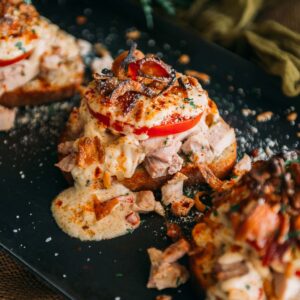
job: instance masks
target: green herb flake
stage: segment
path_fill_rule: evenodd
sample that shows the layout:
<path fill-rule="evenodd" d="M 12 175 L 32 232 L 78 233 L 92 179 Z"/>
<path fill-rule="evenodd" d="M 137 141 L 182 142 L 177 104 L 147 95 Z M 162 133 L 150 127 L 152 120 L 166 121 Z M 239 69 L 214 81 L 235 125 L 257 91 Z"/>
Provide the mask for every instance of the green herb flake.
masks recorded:
<path fill-rule="evenodd" d="M 281 208 L 280 209 L 281 213 L 285 213 L 287 208 L 287 206 L 284 202 L 282 205 L 281 203 Z"/>
<path fill-rule="evenodd" d="M 240 205 L 238 204 L 234 204 L 236 205 L 232 205 L 230 208 L 230 212 L 238 212 L 240 208 Z"/>
<path fill-rule="evenodd" d="M 196 104 L 194 103 L 194 99 L 192 98 L 184 98 L 184 101 L 189 104 L 194 108 L 196 108 Z"/>
<path fill-rule="evenodd" d="M 31 0 L 23 0 L 25 4 L 29 5 L 33 3 L 32 2 Z"/>
<path fill-rule="evenodd" d="M 129 229 L 125 230 L 128 231 L 126 232 L 132 234 L 134 230 L 135 229 Z"/>
<path fill-rule="evenodd" d="M 213 213 L 213 216 L 217 217 L 219 215 L 217 210 L 215 210 L 211 213 Z"/>
<path fill-rule="evenodd" d="M 17 41 L 19 42 L 15 43 L 15 47 L 17 48 L 25 53 L 26 51 L 27 50 L 23 47 L 23 43 L 21 41 Z"/>
<path fill-rule="evenodd" d="M 289 160 L 285 161 L 285 166 L 288 166 L 292 164 L 293 163 L 300 163 L 300 159 L 295 159 L 293 160 Z"/>
<path fill-rule="evenodd" d="M 251 288 L 249 284 L 246 284 L 245 288 L 248 290 L 250 290 L 250 288 Z"/>
<path fill-rule="evenodd" d="M 288 238 L 296 238 L 300 236 L 300 230 L 296 230 L 288 233 Z"/>
<path fill-rule="evenodd" d="M 125 276 L 121 273 L 116 273 L 115 276 L 119 278 L 123 277 Z"/>

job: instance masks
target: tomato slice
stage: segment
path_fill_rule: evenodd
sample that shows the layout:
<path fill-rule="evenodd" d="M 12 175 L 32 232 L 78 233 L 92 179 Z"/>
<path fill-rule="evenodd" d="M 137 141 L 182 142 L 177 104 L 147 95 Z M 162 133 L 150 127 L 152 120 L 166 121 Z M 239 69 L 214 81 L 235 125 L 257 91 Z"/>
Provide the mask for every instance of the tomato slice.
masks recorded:
<path fill-rule="evenodd" d="M 201 118 L 202 113 L 193 118 L 187 119 L 180 122 L 174 123 L 169 123 L 156 126 L 150 128 L 146 127 L 136 128 L 131 124 L 116 121 L 112 123 L 110 117 L 94 111 L 93 111 L 88 104 L 88 108 L 91 114 L 106 126 L 111 128 L 119 132 L 125 133 L 124 130 L 125 127 L 131 127 L 133 133 L 137 135 L 146 134 L 150 137 L 155 137 L 171 135 L 183 132 L 188 130 L 192 128 L 197 125 Z"/>
<path fill-rule="evenodd" d="M 144 127 L 139 129 L 135 129 L 134 133 L 138 135 L 141 134 L 145 133 L 146 134 L 150 137 L 155 137 L 171 135 L 179 133 L 184 132 L 192 128 L 196 125 L 197 125 L 201 118 L 201 113 L 197 116 L 177 123 L 172 123 L 164 124 L 156 126 L 150 128 Z"/>
<path fill-rule="evenodd" d="M 27 58 L 31 55 L 32 51 L 28 51 L 30 52 L 27 52 L 15 58 L 6 60 L 1 60 L 0 58 L 0 67 L 3 67 L 11 65 L 20 61 Z"/>
<path fill-rule="evenodd" d="M 140 71 L 145 75 L 153 77 L 164 77 L 166 78 L 170 76 L 169 72 L 168 71 L 164 65 L 157 61 L 153 60 L 140 59 L 139 61 L 129 63 L 128 67 L 128 71 L 127 75 L 134 80 L 136 80 L 137 75 L 138 77 L 138 72 Z"/>

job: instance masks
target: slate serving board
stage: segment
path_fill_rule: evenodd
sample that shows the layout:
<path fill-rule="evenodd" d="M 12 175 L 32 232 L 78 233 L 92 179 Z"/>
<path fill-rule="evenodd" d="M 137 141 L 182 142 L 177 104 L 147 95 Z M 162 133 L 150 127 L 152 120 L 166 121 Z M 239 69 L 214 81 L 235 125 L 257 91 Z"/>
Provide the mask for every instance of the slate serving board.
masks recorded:
<path fill-rule="evenodd" d="M 153 299 L 162 292 L 145 289 L 150 265 L 145 249 L 151 246 L 165 248 L 170 242 L 165 236 L 165 228 L 164 221 L 156 215 L 142 217 L 144 221 L 140 228 L 131 234 L 108 241 L 83 243 L 64 234 L 56 225 L 51 215 L 50 208 L 51 200 L 68 185 L 54 165 L 57 159 L 56 152 L 57 141 L 71 107 L 80 100 L 76 97 L 63 102 L 32 108 L 19 108 L 16 128 L 8 133 L 0 133 L 0 245 L 25 264 L 40 277 L 71 299 L 122 299 L 139 300 Z M 235 127 L 239 143 L 239 154 L 260 148 L 268 153 L 299 147 L 299 140 L 296 133 L 300 131 L 298 122 L 287 122 L 286 115 L 292 111 L 299 111 L 300 98 L 289 99 L 283 96 L 280 89 L 278 80 L 266 74 L 251 63 L 215 45 L 204 42 L 195 34 L 186 28 L 178 27 L 160 17 L 156 18 L 154 30 L 148 32 L 145 26 L 143 13 L 137 6 L 126 1 L 116 1 L 45 0 L 34 2 L 42 14 L 77 37 L 104 43 L 115 56 L 129 45 L 125 38 L 125 33 L 129 28 L 136 27 L 143 32 L 138 44 L 144 52 L 158 53 L 165 60 L 179 70 L 192 69 L 207 73 L 211 76 L 211 83 L 205 87 L 212 98 L 216 101 L 225 120 Z M 163 293 L 173 295 L 174 299 L 196 299 L 190 282 L 178 289 L 162 291 Z M 272 120 L 264 123 L 256 122 L 256 115 L 245 117 L 241 112 L 247 107 L 258 113 L 271 110 L 274 114 Z M 180 54 L 189 54 L 191 63 L 184 67 L 177 62 Z M 77 15 L 86 15 L 88 22 L 83 25 L 77 25 L 76 20 Z"/>

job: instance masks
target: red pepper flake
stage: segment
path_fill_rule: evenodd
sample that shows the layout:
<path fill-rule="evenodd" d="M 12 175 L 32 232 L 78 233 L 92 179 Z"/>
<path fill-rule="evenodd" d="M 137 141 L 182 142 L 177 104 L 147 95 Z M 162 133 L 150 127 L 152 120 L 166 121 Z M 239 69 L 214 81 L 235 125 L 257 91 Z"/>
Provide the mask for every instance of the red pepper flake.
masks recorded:
<path fill-rule="evenodd" d="M 59 199 L 55 202 L 56 207 L 57 206 L 60 207 L 61 206 L 63 202 Z"/>
<path fill-rule="evenodd" d="M 87 22 L 87 18 L 85 16 L 79 15 L 81 16 L 77 16 L 76 19 L 76 23 L 79 25 L 83 25 Z"/>

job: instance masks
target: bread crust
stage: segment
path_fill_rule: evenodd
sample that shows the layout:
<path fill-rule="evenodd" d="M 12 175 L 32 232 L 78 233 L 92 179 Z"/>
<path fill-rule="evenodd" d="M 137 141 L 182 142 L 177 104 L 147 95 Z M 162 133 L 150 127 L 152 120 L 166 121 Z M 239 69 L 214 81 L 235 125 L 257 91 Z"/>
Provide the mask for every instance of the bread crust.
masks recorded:
<path fill-rule="evenodd" d="M 167 181 L 172 178 L 172 175 L 156 178 L 152 178 L 145 169 L 144 167 L 138 167 L 131 178 L 126 178 L 122 183 L 128 188 L 133 191 L 146 190 L 155 190 L 159 188 Z M 233 167 L 236 161 L 237 153 L 237 148 L 236 143 L 233 143 L 223 151 L 223 153 L 212 162 L 209 166 L 210 168 L 217 177 L 222 179 L 228 174 Z M 189 164 L 184 166 L 183 166 L 180 172 L 187 176 L 188 178 L 184 184 L 189 186 L 200 183 L 205 183 L 205 181 L 195 164 Z"/>
<path fill-rule="evenodd" d="M 9 107 L 21 106 L 30 105 L 37 105 L 45 103 L 53 102 L 65 99 L 71 97 L 78 92 L 83 81 L 84 76 L 84 72 L 79 72 L 75 73 L 70 72 L 68 82 L 63 85 L 50 83 L 40 78 L 34 79 L 23 86 L 19 88 L 9 92 L 4 93 L 0 98 L 0 104 Z M 79 58 L 78 63 L 83 63 Z"/>
<path fill-rule="evenodd" d="M 30 105 L 37 105 L 66 99 L 71 97 L 78 92 L 80 86 L 81 80 L 78 81 L 65 86 L 61 86 L 43 85 L 42 83 L 41 89 L 27 89 L 26 87 L 22 87 L 13 91 L 4 94 L 0 99 L 0 104 L 9 107 L 21 106 Z"/>
<path fill-rule="evenodd" d="M 132 177 L 124 179 L 121 183 L 123 184 L 132 191 L 149 190 L 154 190 L 158 189 L 167 181 L 172 177 L 172 175 L 156 178 L 151 177 L 143 166 L 139 166 Z M 221 179 L 228 175 L 235 163 L 237 158 L 237 143 L 235 142 L 224 150 L 222 154 L 213 161 L 209 166 L 216 176 Z M 79 130 L 80 126 L 78 126 L 78 110 L 74 109 L 69 118 L 60 138 L 60 142 L 71 141 L 77 139 L 80 134 Z M 183 166 L 180 172 L 186 175 L 188 178 L 185 184 L 188 185 L 192 185 L 200 183 L 205 183 L 205 181 L 195 164 L 188 164 Z M 70 173 L 63 172 L 65 179 L 71 184 L 73 183 L 73 179 Z M 64 156 L 59 153 L 59 160 L 61 160 Z"/>

